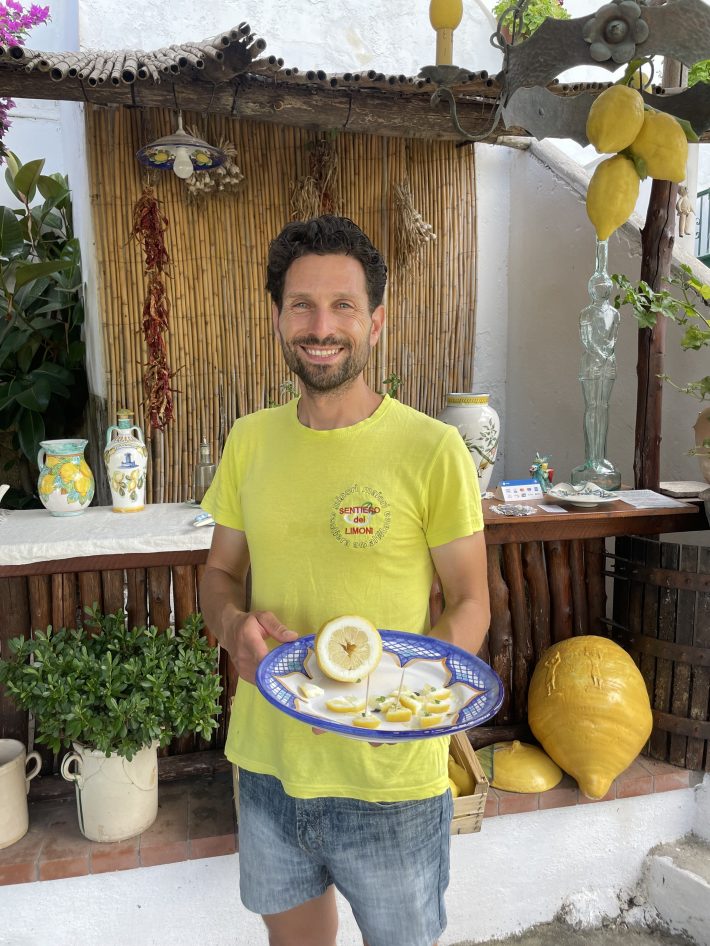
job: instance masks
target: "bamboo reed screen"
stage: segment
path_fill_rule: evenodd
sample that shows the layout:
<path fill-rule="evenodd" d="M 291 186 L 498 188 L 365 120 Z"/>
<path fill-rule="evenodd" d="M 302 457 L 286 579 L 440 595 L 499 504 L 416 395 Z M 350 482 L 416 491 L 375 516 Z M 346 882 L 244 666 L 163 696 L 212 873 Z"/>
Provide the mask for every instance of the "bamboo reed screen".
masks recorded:
<path fill-rule="evenodd" d="M 147 286 L 140 251 L 130 237 L 132 209 L 143 188 L 144 172 L 134 156 L 140 146 L 173 130 L 174 115 L 166 111 L 86 109 L 98 270 L 100 321 L 105 353 L 109 422 L 119 407 L 132 408 L 150 443 L 148 498 L 152 501 L 181 501 L 191 496 L 191 478 L 201 436 L 209 438 L 217 455 L 235 418 L 284 399 L 279 384 L 290 377 L 272 332 L 269 299 L 264 289 L 267 243 L 290 218 L 291 185 L 307 173 L 311 132 L 292 127 L 186 114 L 184 124 L 212 143 L 224 137 L 234 143 L 246 179 L 237 195 L 210 196 L 202 206 L 187 203 L 185 186 L 170 172 L 157 172 L 157 193 L 169 222 L 166 238 L 171 264 L 167 288 L 172 307 L 168 343 L 169 366 L 175 373 L 175 418 L 164 434 L 146 429 L 146 406 L 143 402 L 142 375 L 147 356 L 141 330 L 141 312 Z M 383 391 L 383 380 L 393 371 L 402 377 L 401 400 L 433 416 L 441 410 L 449 390 L 469 390 L 472 382 L 475 292 L 475 246 L 474 149 L 456 148 L 452 143 L 342 134 L 335 139 L 344 212 L 365 230 L 390 263 L 386 327 L 368 368 L 368 382 Z M 423 248 L 419 262 L 402 274 L 394 266 L 394 187 L 408 178 L 417 208 L 438 237 Z"/>

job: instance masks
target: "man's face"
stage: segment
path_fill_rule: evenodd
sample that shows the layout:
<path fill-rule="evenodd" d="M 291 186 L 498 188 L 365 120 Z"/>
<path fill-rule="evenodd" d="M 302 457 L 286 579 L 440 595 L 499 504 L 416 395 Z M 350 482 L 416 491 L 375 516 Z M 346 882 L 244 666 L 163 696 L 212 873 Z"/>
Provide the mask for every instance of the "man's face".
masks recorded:
<path fill-rule="evenodd" d="M 379 306 L 370 315 L 365 274 L 362 266 L 354 257 L 338 254 L 324 255 L 310 254 L 294 261 L 286 273 L 282 310 L 272 306 L 273 323 L 288 366 L 301 380 L 306 389 L 316 392 L 328 392 L 350 383 L 360 375 L 368 360 L 371 348 L 378 340 L 384 321 L 384 306 Z"/>

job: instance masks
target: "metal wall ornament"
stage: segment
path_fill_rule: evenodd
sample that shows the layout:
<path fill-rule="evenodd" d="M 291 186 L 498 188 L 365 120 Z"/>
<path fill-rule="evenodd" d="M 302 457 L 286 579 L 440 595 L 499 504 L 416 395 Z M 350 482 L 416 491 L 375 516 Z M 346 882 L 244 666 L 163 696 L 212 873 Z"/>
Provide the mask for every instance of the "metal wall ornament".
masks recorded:
<path fill-rule="evenodd" d="M 471 72 L 454 65 L 425 66 L 419 75 L 438 86 L 431 99 L 432 106 L 448 105 L 453 125 L 466 141 L 488 140 L 500 122 L 507 128 L 524 128 L 538 140 L 550 137 L 571 138 L 582 145 L 587 145 L 586 118 L 592 103 L 602 89 L 575 94 L 560 94 L 548 88 L 563 72 L 575 66 L 592 65 L 611 71 L 633 60 L 650 61 L 654 55 L 678 60 L 689 67 L 698 61 L 710 58 L 710 6 L 701 0 L 669 0 L 661 5 L 651 7 L 635 0 L 616 0 L 605 4 L 594 14 L 566 20 L 549 18 L 527 39 L 516 43 L 516 24 L 520 24 L 529 0 L 518 0 L 500 18 L 490 43 L 503 52 L 503 68 L 496 78 L 500 91 L 491 125 L 481 134 L 469 134 L 459 125 L 453 87 L 467 79 Z M 641 94 L 648 105 L 689 122 L 697 135 L 710 128 L 710 85 L 699 83 L 690 89 L 670 94 L 657 94 L 642 90 Z M 505 37 L 502 23 L 513 15 L 513 29 L 510 41 Z"/>

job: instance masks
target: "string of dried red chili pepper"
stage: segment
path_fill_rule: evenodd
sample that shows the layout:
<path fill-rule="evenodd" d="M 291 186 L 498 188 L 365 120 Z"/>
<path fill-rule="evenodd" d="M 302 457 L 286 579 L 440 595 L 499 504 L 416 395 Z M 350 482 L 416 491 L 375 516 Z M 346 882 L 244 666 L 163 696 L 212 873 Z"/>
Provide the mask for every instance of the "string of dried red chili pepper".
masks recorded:
<path fill-rule="evenodd" d="M 166 271 L 170 261 L 164 238 L 168 223 L 167 217 L 161 213 L 159 202 L 152 187 L 145 187 L 133 210 L 133 224 L 131 234 L 141 247 L 145 257 L 145 272 L 148 278 L 147 292 L 142 312 L 142 326 L 148 350 L 148 362 L 145 368 L 143 383 L 148 404 L 150 425 L 162 431 L 173 417 L 173 392 L 165 342 L 170 312 L 170 304 L 165 285 Z"/>

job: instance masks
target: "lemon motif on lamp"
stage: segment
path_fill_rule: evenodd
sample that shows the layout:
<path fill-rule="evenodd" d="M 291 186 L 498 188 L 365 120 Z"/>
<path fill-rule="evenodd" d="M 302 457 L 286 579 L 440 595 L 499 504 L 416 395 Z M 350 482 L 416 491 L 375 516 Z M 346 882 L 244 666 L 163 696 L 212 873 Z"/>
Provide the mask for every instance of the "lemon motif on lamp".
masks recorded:
<path fill-rule="evenodd" d="M 41 440 L 37 463 L 39 468 L 38 491 L 40 501 L 51 514 L 58 517 L 73 516 L 80 514 L 88 508 L 94 495 L 95 487 L 94 476 L 84 458 L 84 450 L 89 441 L 82 439 Z"/>

